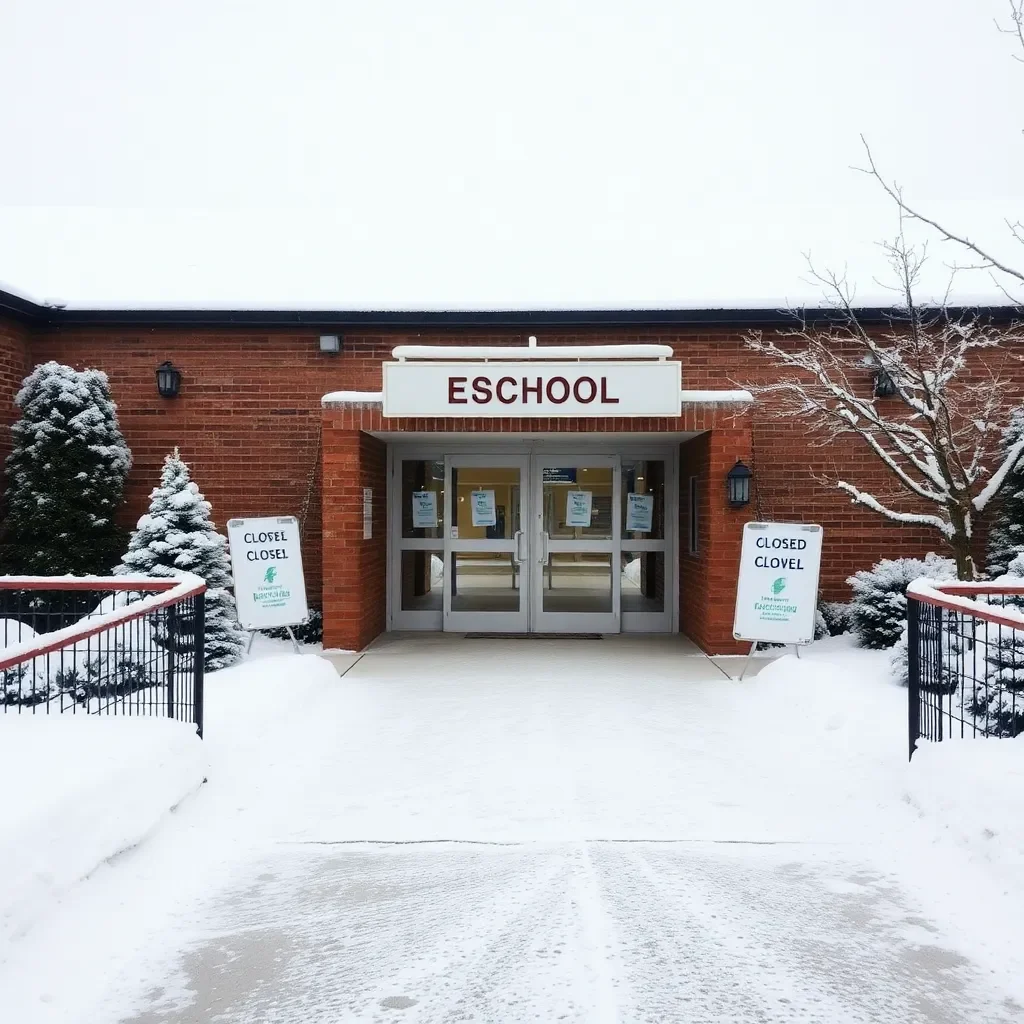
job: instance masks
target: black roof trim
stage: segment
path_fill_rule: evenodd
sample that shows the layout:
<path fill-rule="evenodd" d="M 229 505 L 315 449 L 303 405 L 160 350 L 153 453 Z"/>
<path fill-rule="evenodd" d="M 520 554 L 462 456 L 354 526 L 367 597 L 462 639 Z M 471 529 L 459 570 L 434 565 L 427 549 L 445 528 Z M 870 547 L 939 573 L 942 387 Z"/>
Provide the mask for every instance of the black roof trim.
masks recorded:
<path fill-rule="evenodd" d="M 38 321 L 47 319 L 51 309 L 14 294 L 0 290 L 0 316 L 5 316 L 18 321 Z"/>
<path fill-rule="evenodd" d="M 782 326 L 793 323 L 793 312 L 785 309 L 760 308 L 492 311 L 365 311 L 301 310 L 68 309 L 40 304 L 0 290 L 0 313 L 18 321 L 63 326 L 156 327 L 169 326 L 231 326 L 255 328 L 293 327 L 333 329 L 340 332 L 349 329 L 401 328 L 410 329 L 456 328 L 634 327 L 643 328 Z M 951 317 L 969 313 L 1009 320 L 1022 315 L 1019 306 L 949 307 Z M 856 312 L 864 323 L 886 323 L 893 317 L 893 309 L 885 307 L 862 307 Z M 823 321 L 838 316 L 833 308 L 808 308 L 802 311 L 807 319 Z"/>

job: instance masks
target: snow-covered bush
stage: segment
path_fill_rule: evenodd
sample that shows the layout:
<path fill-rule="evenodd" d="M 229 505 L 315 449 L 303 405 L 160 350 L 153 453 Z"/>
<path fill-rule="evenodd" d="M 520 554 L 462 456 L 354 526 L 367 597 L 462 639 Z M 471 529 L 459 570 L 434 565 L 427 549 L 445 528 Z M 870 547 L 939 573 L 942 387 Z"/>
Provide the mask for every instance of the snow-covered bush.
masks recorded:
<path fill-rule="evenodd" d="M 979 623 L 980 628 L 987 628 L 985 639 L 986 663 L 985 686 L 970 695 L 969 709 L 979 720 L 979 724 L 992 736 L 1014 736 L 1024 733 L 1024 627 L 1020 630 L 1001 628 L 991 624 Z M 1008 565 L 1006 573 L 994 582 L 1024 587 L 1024 553 L 1015 556 Z M 1003 595 L 997 600 L 1000 606 L 1024 612 L 1024 595 Z"/>
<path fill-rule="evenodd" d="M 971 633 L 974 619 L 954 612 L 945 612 L 942 617 L 942 633 L 937 652 L 933 646 L 931 658 L 939 654 L 941 670 L 932 669 L 932 678 L 921 679 L 921 689 L 946 696 L 955 693 L 962 688 L 969 658 L 973 663 L 972 651 L 977 648 Z M 905 623 L 899 639 L 890 652 L 889 665 L 891 675 L 894 681 L 905 687 L 909 685 L 909 658 L 908 627 Z M 930 642 L 934 644 L 934 635 Z"/>
<path fill-rule="evenodd" d="M 823 602 L 819 603 L 819 611 L 823 618 L 829 635 L 836 637 L 852 630 L 852 605 L 848 602 Z"/>
<path fill-rule="evenodd" d="M 51 694 L 51 685 L 43 659 L 35 660 L 0 671 L 0 704 L 12 705 L 16 704 L 29 705 L 44 702 Z M 29 625 L 19 620 L 8 618 L 0 618 L 0 649 L 13 646 L 36 638 L 39 634 Z"/>
<path fill-rule="evenodd" d="M 292 632 L 300 643 L 312 644 L 322 642 L 323 636 L 323 616 L 322 611 L 310 608 L 307 620 L 300 624 L 292 627 Z M 258 631 L 265 635 L 278 639 L 286 640 L 290 639 L 288 632 L 284 627 L 272 627 Z"/>
<path fill-rule="evenodd" d="M 1008 474 L 988 541 L 986 566 L 989 577 L 995 578 L 1010 572 L 1009 567 L 1015 556 L 1024 551 L 1024 460 L 1018 460 Z M 1024 434 L 1024 406 L 1014 411 L 1007 426 L 1004 430 L 1001 443 L 1001 454 L 1011 451 Z"/>
<path fill-rule="evenodd" d="M 956 566 L 953 560 L 930 553 L 923 560 L 914 558 L 884 559 L 869 570 L 862 570 L 846 580 L 853 590 L 851 609 L 852 627 L 860 646 L 873 649 L 885 649 L 893 647 L 899 641 L 905 625 L 907 605 L 906 589 L 910 582 L 920 577 L 942 580 L 956 578 Z"/>
<path fill-rule="evenodd" d="M 820 608 L 817 608 L 815 614 L 813 639 L 816 640 L 827 638 L 830 634 L 827 622 Z"/>
<path fill-rule="evenodd" d="M 241 659 L 247 636 L 239 624 L 231 589 L 230 559 L 226 539 L 215 530 L 210 517 L 211 507 L 190 477 L 188 468 L 176 450 L 165 458 L 160 485 L 152 491 L 149 512 L 141 517 L 117 572 L 169 577 L 186 570 L 203 578 L 207 585 L 205 608 L 205 668 L 210 671 L 226 667 Z M 166 637 L 158 637 L 157 642 L 164 644 L 169 642 Z"/>
<path fill-rule="evenodd" d="M 125 535 L 115 522 L 132 456 L 121 434 L 106 375 L 97 369 L 80 371 L 53 361 L 38 366 L 25 380 L 14 402 L 22 415 L 11 429 L 13 448 L 6 464 L 5 514 L 0 541 L 0 568 L 7 574 L 108 574 L 122 549 Z"/>

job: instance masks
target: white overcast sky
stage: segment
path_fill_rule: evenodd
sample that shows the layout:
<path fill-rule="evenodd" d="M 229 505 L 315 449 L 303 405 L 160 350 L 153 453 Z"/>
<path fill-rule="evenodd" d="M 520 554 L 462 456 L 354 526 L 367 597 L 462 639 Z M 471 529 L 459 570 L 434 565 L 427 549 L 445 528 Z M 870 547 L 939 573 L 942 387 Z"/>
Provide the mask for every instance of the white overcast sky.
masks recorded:
<path fill-rule="evenodd" d="M 897 229 L 892 205 L 853 165 L 862 162 L 858 133 L 868 135 L 879 161 L 914 201 L 1022 262 L 1000 219 L 1024 217 L 1024 69 L 992 19 L 1008 20 L 1006 0 L 518 0 L 506 4 L 479 0 L 273 0 L 89 0 L 2 0 L 0 27 L 0 281 L 18 292 L 80 306 L 213 306 L 407 309 L 770 305 L 814 301 L 820 293 L 806 282 L 802 253 L 851 273 L 863 302 L 880 298 L 878 241 Z M 953 250 L 935 246 L 926 291 L 940 288 Z M 986 277 L 963 275 L 959 288 L 964 298 L 996 295 Z"/>

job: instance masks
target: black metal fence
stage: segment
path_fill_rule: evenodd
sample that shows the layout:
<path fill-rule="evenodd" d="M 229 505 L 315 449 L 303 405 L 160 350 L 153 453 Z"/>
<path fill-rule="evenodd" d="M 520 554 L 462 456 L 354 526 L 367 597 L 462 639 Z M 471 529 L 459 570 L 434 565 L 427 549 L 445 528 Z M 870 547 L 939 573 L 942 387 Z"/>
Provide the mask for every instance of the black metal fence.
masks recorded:
<path fill-rule="evenodd" d="M 205 585 L 194 577 L 187 579 L 96 578 L 77 580 L 0 577 L 0 707 L 5 713 L 143 715 L 167 717 L 196 724 L 198 735 L 203 736 L 203 677 L 205 617 Z"/>
<path fill-rule="evenodd" d="M 982 583 L 919 583 L 908 589 L 908 704 L 909 750 L 911 757 L 920 738 L 936 741 L 981 737 L 1014 737 L 1024 733 L 1024 588 Z"/>

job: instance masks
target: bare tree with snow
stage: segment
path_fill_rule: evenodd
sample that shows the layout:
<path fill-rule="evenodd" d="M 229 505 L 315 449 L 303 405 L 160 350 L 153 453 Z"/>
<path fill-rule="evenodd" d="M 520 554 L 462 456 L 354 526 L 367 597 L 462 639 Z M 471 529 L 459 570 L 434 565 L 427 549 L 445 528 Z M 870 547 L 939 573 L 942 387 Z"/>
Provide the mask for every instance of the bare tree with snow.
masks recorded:
<path fill-rule="evenodd" d="M 1000 323 L 978 316 L 951 316 L 945 303 L 925 307 L 914 300 L 925 250 L 907 246 L 901 225 L 916 221 L 965 254 L 966 262 L 952 261 L 950 270 L 985 270 L 1014 307 L 1021 305 L 1024 270 L 961 232 L 955 231 L 908 202 L 899 184 L 883 176 L 865 138 L 861 136 L 868 161 L 863 171 L 874 178 L 899 209 L 901 229 L 897 240 L 884 246 L 896 278 L 897 303 L 886 329 L 879 331 L 860 322 L 844 277 L 811 269 L 836 313 L 827 323 L 812 323 L 795 313 L 796 327 L 771 338 L 758 331 L 748 335 L 748 345 L 781 366 L 782 376 L 767 385 L 746 385 L 767 400 L 771 412 L 807 419 L 826 445 L 841 435 L 858 437 L 889 471 L 894 487 L 884 496 L 869 493 L 852 480 L 839 479 L 834 482 L 856 502 L 895 521 L 935 529 L 954 554 L 959 578 L 974 578 L 973 540 L 1024 452 L 1024 434 L 999 442 L 1015 406 L 1021 403 L 1021 392 L 1004 371 L 1008 361 L 1022 358 L 1010 349 L 1024 339 L 1021 321 Z M 1024 64 L 1024 0 L 1008 0 L 1010 24 L 998 28 L 1015 39 L 1016 59 Z M 1006 219 L 1010 240 L 1024 246 L 1024 223 Z M 1007 346 L 1004 359 L 990 352 L 983 361 L 974 352 Z M 892 397 L 877 397 L 872 380 L 884 381 Z"/>
<path fill-rule="evenodd" d="M 1021 402 L 1020 391 L 1002 371 L 1014 354 L 980 353 L 1024 340 L 1021 324 L 977 316 L 951 317 L 947 306 L 918 306 L 914 295 L 925 254 L 907 245 L 902 235 L 885 247 L 897 281 L 898 301 L 882 329 L 862 323 L 844 277 L 812 270 L 834 308 L 832 317 L 814 322 L 795 312 L 793 328 L 772 334 L 756 331 L 747 336 L 747 346 L 769 358 L 780 370 L 768 383 L 746 383 L 764 402 L 769 415 L 802 418 L 825 445 L 842 436 L 858 438 L 888 470 L 894 487 L 884 495 L 872 494 L 850 478 L 833 481 L 856 502 L 897 522 L 934 529 L 951 550 L 961 579 L 974 579 L 973 539 L 1024 448 L 1024 437 L 1001 451 L 998 446 L 1013 404 Z"/>

